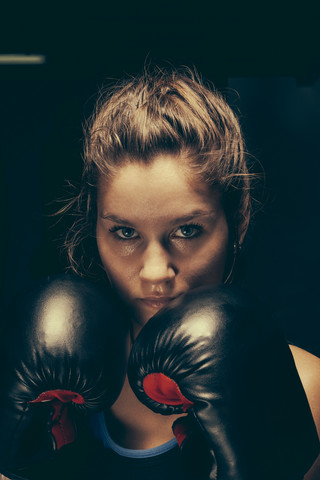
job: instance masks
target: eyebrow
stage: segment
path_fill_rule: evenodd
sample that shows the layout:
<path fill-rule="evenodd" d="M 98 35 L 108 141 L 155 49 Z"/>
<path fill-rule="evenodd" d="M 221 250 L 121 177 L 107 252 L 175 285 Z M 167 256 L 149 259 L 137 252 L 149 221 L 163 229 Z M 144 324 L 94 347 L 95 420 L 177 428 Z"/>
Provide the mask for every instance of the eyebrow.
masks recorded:
<path fill-rule="evenodd" d="M 215 215 L 215 211 L 196 210 L 180 217 L 170 220 L 169 224 L 173 224 L 187 222 L 197 217 L 202 216 L 211 216 Z M 104 219 L 109 220 L 116 223 L 122 224 L 128 226 L 133 225 L 134 222 L 129 222 L 129 221 L 116 216 L 116 215 L 106 213 L 99 216 Z"/>

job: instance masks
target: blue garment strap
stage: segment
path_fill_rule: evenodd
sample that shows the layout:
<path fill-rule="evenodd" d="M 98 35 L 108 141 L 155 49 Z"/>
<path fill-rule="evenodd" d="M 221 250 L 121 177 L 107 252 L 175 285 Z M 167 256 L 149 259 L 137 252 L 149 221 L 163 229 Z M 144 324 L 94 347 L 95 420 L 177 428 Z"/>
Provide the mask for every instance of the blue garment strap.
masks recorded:
<path fill-rule="evenodd" d="M 174 438 L 163 444 L 162 445 L 147 449 L 131 449 L 125 448 L 121 446 L 114 442 L 109 433 L 106 425 L 104 413 L 100 412 L 91 416 L 89 425 L 94 435 L 94 437 L 101 441 L 106 448 L 110 448 L 116 453 L 122 456 L 132 458 L 144 458 L 153 457 L 164 453 L 172 449 L 178 445 L 177 440 Z"/>

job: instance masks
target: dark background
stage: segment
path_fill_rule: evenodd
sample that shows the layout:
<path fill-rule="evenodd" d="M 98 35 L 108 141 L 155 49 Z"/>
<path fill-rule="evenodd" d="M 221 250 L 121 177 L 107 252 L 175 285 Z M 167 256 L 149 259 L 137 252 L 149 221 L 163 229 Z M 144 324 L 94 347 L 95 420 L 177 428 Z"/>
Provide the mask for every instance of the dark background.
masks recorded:
<path fill-rule="evenodd" d="M 66 180 L 78 182 L 81 170 L 82 123 L 91 112 L 98 88 L 110 80 L 141 71 L 144 63 L 194 66 L 226 94 L 234 109 L 241 112 L 241 121 L 249 150 L 264 166 L 266 173 L 266 192 L 263 210 L 257 215 L 253 237 L 246 255 L 243 283 L 268 302 L 290 340 L 320 356 L 319 233 L 320 168 L 319 141 L 320 134 L 319 21 L 315 2 L 295 6 L 284 2 L 272 5 L 238 3 L 198 2 L 190 4 L 104 3 L 70 4 L 55 7 L 12 4 L 10 8 L 2 9 L 0 17 L 0 53 L 38 53 L 47 55 L 47 64 L 37 66 L 0 66 L 1 148 L 1 297 L 5 304 L 33 278 L 64 269 L 64 262 L 59 256 L 57 239 L 63 229 L 63 224 L 54 225 L 54 220 L 49 216 L 57 207 L 51 202 L 66 194 Z"/>

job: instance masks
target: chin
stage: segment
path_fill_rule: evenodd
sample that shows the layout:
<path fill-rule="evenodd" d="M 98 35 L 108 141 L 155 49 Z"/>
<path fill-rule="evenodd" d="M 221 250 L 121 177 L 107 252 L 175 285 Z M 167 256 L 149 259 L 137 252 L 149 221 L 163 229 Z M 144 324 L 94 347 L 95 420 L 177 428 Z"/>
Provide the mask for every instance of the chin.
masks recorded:
<path fill-rule="evenodd" d="M 154 313 L 142 314 L 138 317 L 139 319 L 141 324 L 144 325 L 158 312 L 152 312 Z M 160 312 L 160 309 L 159 310 Z"/>

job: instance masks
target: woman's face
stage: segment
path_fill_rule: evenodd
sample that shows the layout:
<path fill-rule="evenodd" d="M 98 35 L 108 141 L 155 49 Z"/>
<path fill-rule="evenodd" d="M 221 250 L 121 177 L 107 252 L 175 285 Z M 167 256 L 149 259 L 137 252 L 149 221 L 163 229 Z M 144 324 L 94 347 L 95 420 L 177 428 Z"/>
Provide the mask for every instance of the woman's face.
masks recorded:
<path fill-rule="evenodd" d="M 98 190 L 96 234 L 98 249 L 104 268 L 111 283 L 121 296 L 134 310 L 137 322 L 136 326 L 145 324 L 149 318 L 174 298 L 198 286 L 221 283 L 225 267 L 228 243 L 228 227 L 225 214 L 221 204 L 219 192 L 209 191 L 208 187 L 195 181 L 190 183 L 190 170 L 173 156 L 166 155 L 157 157 L 149 166 L 134 162 L 121 167 L 115 177 L 107 183 L 101 179 Z"/>

